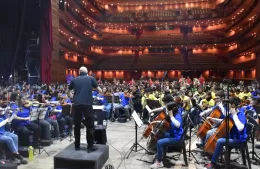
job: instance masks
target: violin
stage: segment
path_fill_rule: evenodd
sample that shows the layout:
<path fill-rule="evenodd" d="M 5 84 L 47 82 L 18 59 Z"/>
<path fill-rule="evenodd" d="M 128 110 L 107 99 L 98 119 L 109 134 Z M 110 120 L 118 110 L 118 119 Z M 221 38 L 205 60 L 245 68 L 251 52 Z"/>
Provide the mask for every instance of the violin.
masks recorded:
<path fill-rule="evenodd" d="M 104 96 L 112 96 L 112 93 L 106 92 L 105 94 L 104 92 Z"/>
<path fill-rule="evenodd" d="M 32 106 L 32 102 L 28 100 L 26 100 L 24 104 L 24 108 L 25 106 L 27 108 Z"/>
<path fill-rule="evenodd" d="M 130 93 L 128 92 L 126 93 L 124 93 L 124 97 L 129 98 L 130 98 Z"/>

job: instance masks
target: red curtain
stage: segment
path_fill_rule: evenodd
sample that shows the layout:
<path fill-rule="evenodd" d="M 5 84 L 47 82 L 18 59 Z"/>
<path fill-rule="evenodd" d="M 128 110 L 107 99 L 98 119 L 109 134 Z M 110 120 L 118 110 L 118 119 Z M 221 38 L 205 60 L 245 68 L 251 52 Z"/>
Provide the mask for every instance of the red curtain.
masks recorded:
<path fill-rule="evenodd" d="M 52 54 L 53 46 L 52 27 L 52 15 L 51 0 L 43 0 L 41 4 L 41 13 L 40 28 L 41 30 L 40 35 L 41 55 L 41 82 L 49 84 L 50 83 L 51 75 L 51 66 Z"/>

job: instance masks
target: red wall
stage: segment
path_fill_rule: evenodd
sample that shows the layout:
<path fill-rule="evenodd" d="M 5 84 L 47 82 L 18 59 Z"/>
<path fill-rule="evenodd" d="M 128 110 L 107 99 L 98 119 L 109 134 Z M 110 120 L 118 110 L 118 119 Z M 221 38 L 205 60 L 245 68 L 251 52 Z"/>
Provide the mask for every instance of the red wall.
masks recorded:
<path fill-rule="evenodd" d="M 246 80 L 251 79 L 255 79 L 256 77 L 256 69 L 254 68 L 255 69 L 241 70 L 232 70 L 224 72 L 222 71 L 214 71 L 210 70 L 200 71 L 183 71 L 183 72 L 176 70 L 170 70 L 168 71 L 167 78 L 171 79 L 175 79 L 181 77 L 182 75 L 186 78 L 188 76 L 192 78 L 197 78 L 202 74 L 205 79 L 208 79 L 213 77 L 218 79 L 219 78 L 241 79 L 245 79 Z M 162 79 L 164 75 L 165 70 L 153 71 L 127 71 L 121 70 L 117 71 L 113 70 L 107 71 L 103 71 L 99 70 L 101 71 L 89 71 L 90 76 L 93 72 L 94 73 L 96 78 L 109 79 L 117 78 L 118 79 L 132 79 L 130 78 L 138 79 L 142 77 L 145 78 L 155 78 Z M 78 70 L 74 69 L 67 69 L 66 71 L 66 75 L 71 74 L 75 75 L 73 76 L 78 76 Z"/>

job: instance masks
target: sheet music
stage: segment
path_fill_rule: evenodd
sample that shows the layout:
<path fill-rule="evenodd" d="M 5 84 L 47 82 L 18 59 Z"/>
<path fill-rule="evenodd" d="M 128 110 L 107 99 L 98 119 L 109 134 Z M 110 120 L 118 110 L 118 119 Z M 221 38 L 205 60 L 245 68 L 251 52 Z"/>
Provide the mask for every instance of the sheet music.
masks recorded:
<path fill-rule="evenodd" d="M 96 110 L 103 110 L 104 108 L 104 106 L 102 105 L 93 105 L 93 109 Z"/>
<path fill-rule="evenodd" d="M 34 121 L 40 119 L 38 120 L 43 120 L 44 119 L 48 109 L 48 107 L 43 107 L 45 108 L 32 108 L 31 116 L 30 117 L 30 121 Z"/>
<path fill-rule="evenodd" d="M 39 120 L 43 120 L 45 118 L 48 108 L 48 107 L 44 108 L 39 108 L 38 111 L 40 111 Z"/>
<path fill-rule="evenodd" d="M 36 108 L 32 108 L 31 115 L 29 120 L 32 121 L 34 121 L 38 119 L 39 113 L 38 109 Z"/>
<path fill-rule="evenodd" d="M 134 119 L 136 123 L 139 128 L 142 126 L 143 122 L 142 121 L 136 112 L 137 111 L 133 111 L 132 116 Z"/>

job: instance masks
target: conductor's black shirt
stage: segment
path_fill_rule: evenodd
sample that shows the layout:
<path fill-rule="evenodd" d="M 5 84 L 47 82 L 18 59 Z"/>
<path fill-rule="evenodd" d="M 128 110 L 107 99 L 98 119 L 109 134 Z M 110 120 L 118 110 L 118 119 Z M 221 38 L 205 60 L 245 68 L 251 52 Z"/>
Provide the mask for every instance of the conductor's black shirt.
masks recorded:
<path fill-rule="evenodd" d="M 93 104 L 92 91 L 93 88 L 97 88 L 98 86 L 97 82 L 95 78 L 84 73 L 80 73 L 80 75 L 71 81 L 69 88 L 71 90 L 75 89 L 74 90 L 74 105 L 91 105 Z"/>

